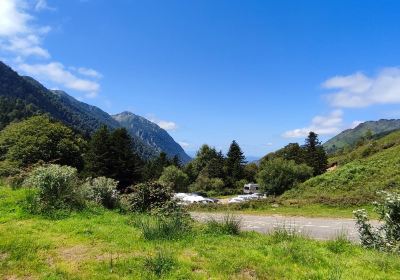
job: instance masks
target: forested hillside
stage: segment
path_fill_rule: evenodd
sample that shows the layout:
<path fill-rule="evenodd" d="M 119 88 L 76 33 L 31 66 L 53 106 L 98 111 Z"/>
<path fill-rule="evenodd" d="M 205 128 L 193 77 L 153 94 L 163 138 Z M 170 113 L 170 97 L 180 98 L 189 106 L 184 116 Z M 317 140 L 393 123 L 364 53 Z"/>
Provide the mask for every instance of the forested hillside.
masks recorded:
<path fill-rule="evenodd" d="M 19 121 L 31 116 L 39 114 L 47 114 L 87 136 L 91 134 L 103 125 L 107 126 L 111 129 L 120 128 L 121 124 L 108 114 L 97 107 L 89 105 L 79 101 L 62 91 L 56 90 L 49 90 L 32 78 L 20 76 L 4 63 L 0 62 L 0 130 L 8 124 L 15 121 Z M 133 141 L 135 152 L 144 159 L 155 158 L 161 151 L 166 152 L 171 159 L 174 155 L 178 155 L 181 161 L 186 163 L 190 159 L 183 150 L 172 138 L 166 131 L 160 128 L 151 135 L 145 130 L 140 119 L 135 119 L 130 125 L 130 132 Z M 155 125 L 146 120 L 150 124 Z M 144 133 L 137 133 L 141 131 Z"/>

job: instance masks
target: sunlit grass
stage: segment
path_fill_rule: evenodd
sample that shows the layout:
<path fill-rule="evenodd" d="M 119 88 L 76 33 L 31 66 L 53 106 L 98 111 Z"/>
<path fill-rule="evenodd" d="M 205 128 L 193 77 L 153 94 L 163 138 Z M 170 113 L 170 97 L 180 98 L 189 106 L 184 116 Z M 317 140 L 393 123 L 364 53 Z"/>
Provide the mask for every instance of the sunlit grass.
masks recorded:
<path fill-rule="evenodd" d="M 281 232 L 265 235 L 252 232 L 242 232 L 237 235 L 228 235 L 224 233 L 208 233 L 205 229 L 206 225 L 194 224 L 191 234 L 172 240 L 146 240 L 140 227 L 133 222 L 134 216 L 122 214 L 100 208 L 91 208 L 58 220 L 24 214 L 22 208 L 25 190 L 12 190 L 2 187 L 0 191 L 0 279 L 30 278 L 38 279 L 231 279 L 397 279 L 400 272 L 400 257 L 361 248 L 342 239 L 325 242 L 311 240 L 306 237 Z"/>

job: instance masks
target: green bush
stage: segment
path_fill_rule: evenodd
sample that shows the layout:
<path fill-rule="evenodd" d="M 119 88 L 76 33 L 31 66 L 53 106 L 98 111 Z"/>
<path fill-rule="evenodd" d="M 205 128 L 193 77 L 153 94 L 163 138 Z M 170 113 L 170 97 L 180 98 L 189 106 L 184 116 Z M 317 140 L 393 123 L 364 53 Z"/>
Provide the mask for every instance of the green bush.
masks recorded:
<path fill-rule="evenodd" d="M 207 228 L 207 232 L 212 233 L 220 234 L 235 235 L 239 235 L 241 231 L 241 220 L 234 216 L 228 214 L 223 217 L 222 221 L 219 221 L 215 219 L 212 219 L 208 220 L 206 224 Z"/>
<path fill-rule="evenodd" d="M 51 212 L 54 210 L 66 210 L 79 209 L 84 206 L 84 202 L 83 195 L 79 186 L 79 182 L 76 169 L 68 166 L 63 166 L 51 164 L 52 165 L 38 167 L 32 171 L 24 182 L 24 186 L 33 188 L 33 192 L 29 198 L 29 207 L 32 212 L 43 213 Z"/>
<path fill-rule="evenodd" d="M 256 177 L 257 177 L 257 181 L 260 185 L 268 194 L 275 195 L 279 195 L 292 188 L 299 183 L 303 182 L 312 176 L 313 172 L 312 168 L 304 164 L 297 164 L 292 160 L 286 160 L 279 158 L 275 158 L 273 159 L 264 161 L 260 167 L 259 172 Z"/>
<path fill-rule="evenodd" d="M 173 165 L 167 167 L 165 167 L 159 180 L 160 183 L 169 187 L 175 191 L 178 192 L 187 192 L 188 190 L 189 181 L 189 177 L 181 170 L 177 167 Z"/>
<path fill-rule="evenodd" d="M 400 253 L 400 194 L 396 193 L 380 192 L 383 197 L 383 203 L 375 202 L 375 212 L 377 212 L 382 225 L 375 228 L 370 223 L 367 213 L 364 209 L 360 209 L 354 212 L 362 245 L 365 247 L 377 249 L 382 251 L 386 251 Z"/>
<path fill-rule="evenodd" d="M 118 182 L 112 179 L 104 177 L 100 177 L 92 179 L 88 179 L 82 187 L 85 193 L 85 196 L 88 200 L 93 201 L 107 208 L 112 209 L 116 208 L 119 204 L 119 194 L 117 190 Z"/>
<path fill-rule="evenodd" d="M 157 182 L 148 182 L 136 185 L 130 188 L 131 193 L 124 196 L 124 202 L 125 206 L 129 211 L 141 213 L 148 213 L 158 215 L 174 215 L 177 213 L 182 213 L 182 208 L 178 205 L 176 200 L 174 199 L 172 190 L 167 186 L 165 186 Z"/>

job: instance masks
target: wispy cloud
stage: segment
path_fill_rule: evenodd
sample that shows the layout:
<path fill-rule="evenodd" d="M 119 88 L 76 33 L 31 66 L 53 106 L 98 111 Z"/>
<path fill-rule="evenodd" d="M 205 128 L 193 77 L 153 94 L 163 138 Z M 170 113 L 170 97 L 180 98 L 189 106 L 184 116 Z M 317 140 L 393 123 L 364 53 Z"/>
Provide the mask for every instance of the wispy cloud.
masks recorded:
<path fill-rule="evenodd" d="M 152 122 L 156 124 L 161 128 L 168 131 L 173 131 L 177 129 L 178 127 L 178 125 L 174 122 L 173 121 L 161 120 L 154 116 L 154 115 L 147 116 L 149 117 L 147 118 Z"/>
<path fill-rule="evenodd" d="M 95 70 L 90 68 L 87 68 L 81 67 L 77 69 L 78 73 L 79 73 L 86 76 L 94 78 L 98 78 L 98 79 L 103 77 L 103 75 Z"/>
<path fill-rule="evenodd" d="M 310 125 L 306 127 L 296 129 L 287 131 L 283 134 L 283 137 L 288 138 L 299 138 L 306 137 L 309 133 L 311 131 L 321 135 L 331 135 L 340 132 L 343 127 L 343 112 L 340 110 L 333 110 L 329 115 L 325 116 L 315 116 L 312 120 Z"/>
<path fill-rule="evenodd" d="M 328 79 L 322 84 L 323 88 L 337 91 L 327 95 L 328 102 L 331 106 L 341 108 L 350 108 L 365 107 L 377 104 L 395 104 L 400 103 L 400 68 L 394 67 L 389 68 L 385 68 L 380 71 L 373 77 L 369 77 L 360 72 L 345 76 L 338 76 Z"/>
<path fill-rule="evenodd" d="M 186 142 L 182 141 L 179 141 L 178 144 L 184 149 L 191 147 L 190 146 L 190 144 Z"/>
<path fill-rule="evenodd" d="M 100 85 L 97 80 L 103 76 L 94 69 L 79 67 L 70 67 L 76 69 L 75 73 L 70 71 L 61 63 L 57 61 L 49 61 L 51 54 L 43 45 L 43 37 L 52 29 L 48 26 L 43 26 L 37 25 L 33 12 L 37 12 L 45 10 L 55 10 L 55 8 L 49 6 L 46 0 L 29 1 L 23 0 L 0 0 L 0 50 L 12 58 L 17 69 L 41 81 L 51 81 L 56 86 L 83 92 L 86 97 L 93 97 L 97 96 L 100 89 Z M 29 60 L 32 56 L 38 59 L 42 59 L 43 63 L 30 63 Z"/>
<path fill-rule="evenodd" d="M 35 5 L 35 9 L 36 11 L 49 10 L 55 10 L 55 8 L 49 6 L 46 0 L 37 0 L 36 4 Z"/>
<path fill-rule="evenodd" d="M 50 81 L 57 84 L 60 84 L 66 88 L 86 92 L 86 97 L 95 97 L 99 90 L 100 86 L 97 82 L 81 79 L 77 77 L 67 70 L 65 68 L 61 63 L 52 62 L 47 64 L 20 64 L 19 68 L 30 75 L 37 77 L 41 80 L 45 80 Z"/>
<path fill-rule="evenodd" d="M 177 129 L 178 127 L 176 123 L 171 121 L 159 120 L 160 121 L 156 121 L 155 123 L 162 128 L 168 131 L 172 131 Z"/>

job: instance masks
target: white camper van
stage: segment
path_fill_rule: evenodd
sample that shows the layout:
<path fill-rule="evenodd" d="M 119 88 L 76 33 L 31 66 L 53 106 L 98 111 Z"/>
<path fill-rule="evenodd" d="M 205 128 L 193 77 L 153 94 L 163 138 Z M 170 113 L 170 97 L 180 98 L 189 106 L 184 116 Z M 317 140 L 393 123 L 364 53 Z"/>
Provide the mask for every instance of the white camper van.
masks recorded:
<path fill-rule="evenodd" d="M 258 184 L 250 183 L 249 184 L 245 184 L 243 190 L 244 193 L 247 194 L 259 193 L 260 192 L 260 188 Z"/>

